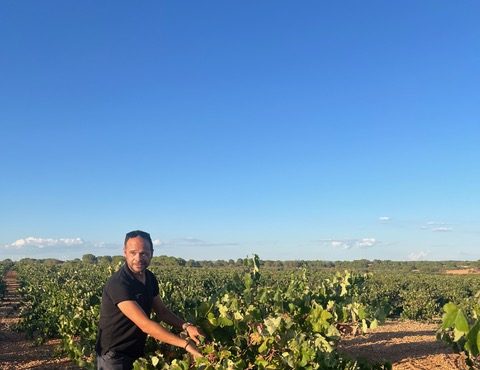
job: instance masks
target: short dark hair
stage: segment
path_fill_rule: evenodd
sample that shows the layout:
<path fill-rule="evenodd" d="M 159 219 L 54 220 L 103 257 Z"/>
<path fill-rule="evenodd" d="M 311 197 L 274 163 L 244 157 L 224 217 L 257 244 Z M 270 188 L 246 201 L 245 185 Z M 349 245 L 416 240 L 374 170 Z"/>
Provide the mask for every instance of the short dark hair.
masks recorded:
<path fill-rule="evenodd" d="M 140 237 L 149 242 L 151 251 L 153 251 L 153 243 L 150 234 L 146 232 L 139 230 L 133 230 L 135 231 L 128 232 L 125 237 L 124 244 L 124 248 L 126 245 L 128 240 L 132 238 L 139 237 Z"/>

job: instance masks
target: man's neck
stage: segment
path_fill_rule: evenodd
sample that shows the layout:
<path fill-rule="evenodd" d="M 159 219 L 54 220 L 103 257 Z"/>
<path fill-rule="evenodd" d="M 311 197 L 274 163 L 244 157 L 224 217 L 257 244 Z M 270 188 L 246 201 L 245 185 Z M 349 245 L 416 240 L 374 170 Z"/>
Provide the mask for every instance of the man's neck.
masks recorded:
<path fill-rule="evenodd" d="M 134 277 L 138 280 L 143 283 L 145 283 L 145 271 L 143 271 L 139 273 L 133 273 Z"/>
<path fill-rule="evenodd" d="M 138 273 L 131 270 L 129 266 L 126 263 L 126 266 L 127 268 L 134 277 L 136 279 L 142 282 L 143 283 L 145 283 L 145 278 L 146 274 L 144 269 L 143 271 Z"/>

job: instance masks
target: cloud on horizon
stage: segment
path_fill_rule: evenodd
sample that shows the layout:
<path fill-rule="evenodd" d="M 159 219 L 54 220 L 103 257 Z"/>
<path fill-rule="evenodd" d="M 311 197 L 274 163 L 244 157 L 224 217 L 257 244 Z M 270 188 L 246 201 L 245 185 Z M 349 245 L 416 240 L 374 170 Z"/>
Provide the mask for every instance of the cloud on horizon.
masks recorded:
<path fill-rule="evenodd" d="M 230 242 L 211 242 L 205 241 L 201 239 L 190 237 L 186 237 L 184 238 L 180 238 L 163 241 L 157 240 L 159 244 L 163 247 L 167 248 L 180 247 L 211 247 L 232 246 L 238 246 L 238 243 Z M 154 243 L 155 246 L 155 240 Z"/>
<path fill-rule="evenodd" d="M 432 229 L 433 232 L 449 232 L 453 230 L 451 227 L 437 227 Z"/>
<path fill-rule="evenodd" d="M 318 243 L 322 246 L 328 247 L 332 247 L 338 249 L 344 249 L 346 250 L 356 248 L 364 249 L 369 248 L 376 246 L 380 244 L 380 242 L 374 238 L 361 238 L 359 239 L 327 239 L 316 241 Z"/>
<path fill-rule="evenodd" d="M 421 228 L 423 230 L 428 230 L 434 232 L 449 232 L 453 231 L 453 228 L 448 224 L 444 222 L 428 221 L 425 226 L 424 224 Z"/>
<path fill-rule="evenodd" d="M 12 243 L 4 245 L 2 249 L 21 249 L 29 247 L 39 248 L 41 249 L 47 247 L 64 247 L 79 246 L 87 244 L 83 239 L 79 238 L 60 238 L 56 239 L 52 238 L 27 237 L 27 238 L 18 239 Z"/>
<path fill-rule="evenodd" d="M 408 255 L 407 259 L 410 261 L 418 261 L 423 260 L 427 257 L 429 253 L 424 251 L 420 251 L 416 252 L 413 252 Z"/>
<path fill-rule="evenodd" d="M 23 258 L 33 258 L 37 259 L 52 258 L 63 260 L 70 260 L 78 258 L 85 254 L 93 254 L 97 256 L 108 255 L 122 255 L 122 245 L 118 243 L 98 242 L 87 241 L 79 237 L 67 238 L 53 238 L 35 237 L 31 236 L 19 239 L 11 243 L 0 245 L 0 259 L 5 259 L 7 258 L 15 260 Z"/>

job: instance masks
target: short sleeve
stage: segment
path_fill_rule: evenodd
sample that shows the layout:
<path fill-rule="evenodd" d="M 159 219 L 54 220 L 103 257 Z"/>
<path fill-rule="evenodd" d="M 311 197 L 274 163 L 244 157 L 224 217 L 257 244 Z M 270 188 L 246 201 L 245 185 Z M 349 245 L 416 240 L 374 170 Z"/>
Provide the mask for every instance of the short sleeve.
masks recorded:
<path fill-rule="evenodd" d="M 153 273 L 151 274 L 152 278 L 152 284 L 153 294 L 152 296 L 154 297 L 158 295 L 159 295 L 159 286 L 158 281 L 155 275 Z"/>
<path fill-rule="evenodd" d="M 135 298 L 133 292 L 122 282 L 118 282 L 115 284 L 109 284 L 107 290 L 107 294 L 111 300 L 114 305 L 116 305 L 122 301 L 135 300 Z"/>

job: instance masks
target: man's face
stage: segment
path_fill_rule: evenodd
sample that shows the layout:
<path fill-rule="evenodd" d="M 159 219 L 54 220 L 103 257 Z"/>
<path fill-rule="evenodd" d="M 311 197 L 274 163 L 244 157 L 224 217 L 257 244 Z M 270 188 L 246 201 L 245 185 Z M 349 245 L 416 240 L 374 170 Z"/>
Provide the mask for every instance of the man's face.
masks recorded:
<path fill-rule="evenodd" d="M 149 266 L 152 255 L 152 251 L 148 241 L 139 236 L 128 239 L 128 240 L 124 248 L 124 255 L 127 265 L 132 272 L 137 273 L 143 273 L 145 269 Z"/>

